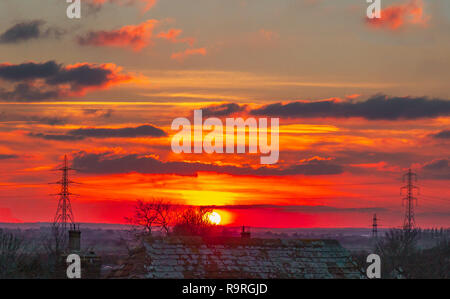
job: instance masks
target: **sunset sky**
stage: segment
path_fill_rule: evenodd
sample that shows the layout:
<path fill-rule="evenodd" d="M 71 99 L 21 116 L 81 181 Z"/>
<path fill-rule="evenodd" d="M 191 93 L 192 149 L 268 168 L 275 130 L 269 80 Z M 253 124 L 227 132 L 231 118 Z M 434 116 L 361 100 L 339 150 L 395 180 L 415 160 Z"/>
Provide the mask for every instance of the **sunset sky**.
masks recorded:
<path fill-rule="evenodd" d="M 450 227 L 450 0 L 382 0 L 382 19 L 366 19 L 366 0 L 83 0 L 81 19 L 67 19 L 65 0 L 1 0 L 0 7 L 0 222 L 52 222 L 56 210 L 58 186 L 47 183 L 59 180 L 57 169 L 66 153 L 75 169 L 72 179 L 82 184 L 73 186 L 73 210 L 76 222 L 123 223 L 136 200 L 165 199 L 177 204 L 213 206 L 225 225 L 246 225 L 256 227 L 370 227 L 373 213 L 377 213 L 382 227 L 397 227 L 403 225 L 402 176 L 410 167 L 418 174 L 416 221 L 422 227 Z M 280 121 L 280 156 L 277 165 L 260 165 L 260 154 L 176 154 L 171 151 L 172 121 L 180 116 L 192 119 L 194 109 L 202 109 L 205 117 L 278 117 Z"/>

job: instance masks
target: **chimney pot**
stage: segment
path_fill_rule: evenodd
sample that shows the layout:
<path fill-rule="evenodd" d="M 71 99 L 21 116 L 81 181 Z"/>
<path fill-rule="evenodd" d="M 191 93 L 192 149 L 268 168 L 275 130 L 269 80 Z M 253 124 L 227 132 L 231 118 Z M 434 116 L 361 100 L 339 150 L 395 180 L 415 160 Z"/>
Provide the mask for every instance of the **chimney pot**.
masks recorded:
<path fill-rule="evenodd" d="M 247 239 L 251 237 L 251 235 L 249 231 L 245 231 L 245 226 L 242 226 L 241 238 L 245 239 L 243 238 Z"/>
<path fill-rule="evenodd" d="M 69 242 L 68 247 L 70 252 L 79 251 L 80 251 L 80 246 L 81 232 L 80 230 L 76 230 L 75 227 L 71 230 L 69 230 Z"/>

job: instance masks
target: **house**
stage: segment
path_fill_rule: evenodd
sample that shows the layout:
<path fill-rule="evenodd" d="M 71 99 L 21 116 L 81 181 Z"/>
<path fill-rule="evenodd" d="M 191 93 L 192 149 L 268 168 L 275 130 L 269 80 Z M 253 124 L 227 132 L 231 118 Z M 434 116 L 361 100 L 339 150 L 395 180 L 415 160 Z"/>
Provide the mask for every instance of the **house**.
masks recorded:
<path fill-rule="evenodd" d="M 131 256 L 109 274 L 107 278 L 172 278 L 176 279 L 215 278 L 254 278 L 258 279 L 281 278 L 295 279 L 306 278 L 364 278 L 351 258 L 348 251 L 335 240 L 272 239 L 264 239 L 225 237 L 211 237 L 207 238 L 197 237 L 150 237 L 143 240 L 141 246 L 132 252 Z"/>
<path fill-rule="evenodd" d="M 56 278 L 60 279 L 67 278 L 67 269 L 69 264 L 66 258 L 71 254 L 76 254 L 80 257 L 81 269 L 81 278 L 91 279 L 100 278 L 101 274 L 101 269 L 102 261 L 100 256 L 96 255 L 94 251 L 87 251 L 81 250 L 81 232 L 79 229 L 79 225 L 77 228 L 74 224 L 68 232 L 68 245 L 65 251 L 61 254 L 60 259 L 58 267 L 57 265 Z"/>

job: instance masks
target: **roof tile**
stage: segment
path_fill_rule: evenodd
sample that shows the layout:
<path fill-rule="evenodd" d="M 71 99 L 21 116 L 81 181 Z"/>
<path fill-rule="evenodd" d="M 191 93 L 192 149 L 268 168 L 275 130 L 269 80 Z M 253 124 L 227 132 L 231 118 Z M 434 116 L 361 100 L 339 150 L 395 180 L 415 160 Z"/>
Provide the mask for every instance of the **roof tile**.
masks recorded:
<path fill-rule="evenodd" d="M 120 269 L 117 269 L 111 273 L 111 277 L 156 278 L 364 278 L 351 259 L 347 250 L 341 247 L 337 241 L 331 240 L 254 239 L 226 238 L 174 237 L 167 238 L 148 238 L 143 243 L 143 250 L 137 250 L 135 255 L 131 256 Z"/>

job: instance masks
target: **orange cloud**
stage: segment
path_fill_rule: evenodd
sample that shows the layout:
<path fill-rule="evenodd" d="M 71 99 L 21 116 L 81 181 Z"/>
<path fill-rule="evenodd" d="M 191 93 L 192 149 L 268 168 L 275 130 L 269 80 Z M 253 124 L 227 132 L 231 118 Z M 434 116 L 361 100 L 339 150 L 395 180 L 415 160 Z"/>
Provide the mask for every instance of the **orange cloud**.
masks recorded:
<path fill-rule="evenodd" d="M 185 51 L 174 53 L 171 55 L 171 59 L 177 60 L 181 62 L 185 60 L 188 57 L 194 55 L 200 55 L 205 56 L 207 52 L 205 48 L 197 48 L 195 49 L 186 49 Z"/>
<path fill-rule="evenodd" d="M 345 98 L 349 100 L 353 100 L 358 98 L 362 96 L 359 94 L 348 94 L 350 95 L 346 95 Z"/>
<path fill-rule="evenodd" d="M 191 37 L 183 38 L 178 38 L 178 37 L 182 32 L 182 30 L 180 29 L 171 29 L 166 32 L 161 32 L 156 36 L 159 38 L 165 39 L 173 43 L 186 43 L 190 45 L 191 47 L 195 43 L 196 39 Z"/>
<path fill-rule="evenodd" d="M 150 44 L 154 27 L 158 24 L 158 21 L 152 19 L 144 22 L 138 25 L 128 25 L 116 30 L 106 31 L 94 31 L 90 32 L 85 36 L 78 36 L 78 42 L 81 45 L 101 46 L 122 47 L 131 47 L 135 51 L 139 51 Z"/>
<path fill-rule="evenodd" d="M 262 29 L 259 31 L 259 35 L 266 41 L 270 42 L 278 39 L 279 38 L 279 34 L 277 32 L 269 30 Z"/>
<path fill-rule="evenodd" d="M 429 19 L 429 17 L 424 14 L 423 4 L 422 0 L 411 0 L 408 2 L 403 4 L 390 6 L 385 9 L 381 11 L 381 18 L 366 18 L 366 23 L 373 28 L 382 29 L 396 30 L 407 25 L 411 24 L 415 25 L 426 26 Z"/>

